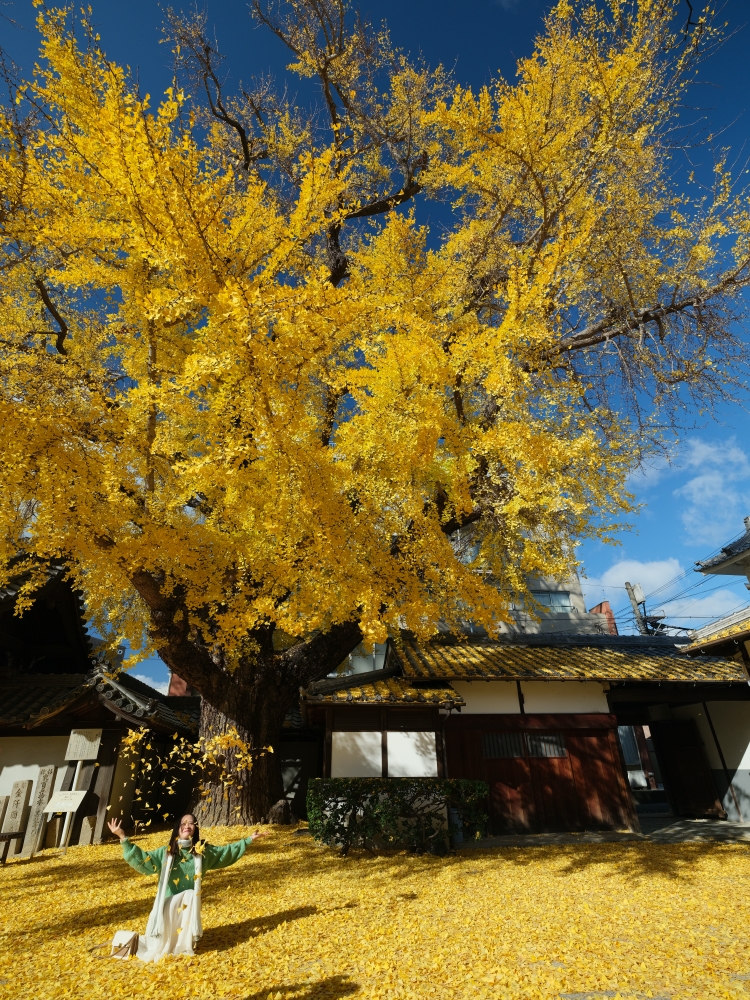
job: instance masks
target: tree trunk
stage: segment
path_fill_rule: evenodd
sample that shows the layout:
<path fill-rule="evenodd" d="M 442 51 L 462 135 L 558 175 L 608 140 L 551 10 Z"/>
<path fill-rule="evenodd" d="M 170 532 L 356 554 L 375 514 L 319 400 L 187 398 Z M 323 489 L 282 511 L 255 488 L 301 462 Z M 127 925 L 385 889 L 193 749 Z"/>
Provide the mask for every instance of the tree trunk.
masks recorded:
<path fill-rule="evenodd" d="M 230 750 L 223 758 L 222 773 L 206 773 L 199 783 L 195 796 L 194 811 L 200 825 L 209 826 L 259 823 L 268 814 L 270 807 L 283 797 L 283 787 L 279 765 L 280 753 L 279 741 L 285 709 L 274 698 L 274 691 L 260 692 L 252 712 L 240 710 L 227 714 L 203 697 L 201 708 L 200 737 L 206 740 L 235 730 L 241 739 L 254 748 L 271 747 L 273 752 L 269 751 L 254 757 L 251 770 L 237 770 L 236 754 Z M 233 783 L 225 788 L 221 778 L 229 777 Z"/>
<path fill-rule="evenodd" d="M 234 729 L 243 741 L 259 751 L 250 771 L 237 770 L 235 753 L 227 752 L 222 768 L 234 781 L 227 789 L 216 774 L 203 774 L 193 810 L 203 826 L 258 823 L 284 794 L 280 768 L 280 740 L 284 716 L 299 698 L 299 689 L 328 674 L 363 638 L 357 621 L 333 624 L 327 632 L 319 632 L 282 651 L 274 650 L 272 625 L 257 629 L 251 635 L 256 650 L 238 664 L 235 656 L 224 656 L 189 627 L 190 618 L 179 591 L 162 592 L 164 581 L 142 569 L 132 575 L 132 583 L 151 611 L 151 637 L 162 658 L 172 670 L 202 695 L 200 734 L 206 740 Z M 264 747 L 272 747 L 274 752 L 259 753 Z"/>

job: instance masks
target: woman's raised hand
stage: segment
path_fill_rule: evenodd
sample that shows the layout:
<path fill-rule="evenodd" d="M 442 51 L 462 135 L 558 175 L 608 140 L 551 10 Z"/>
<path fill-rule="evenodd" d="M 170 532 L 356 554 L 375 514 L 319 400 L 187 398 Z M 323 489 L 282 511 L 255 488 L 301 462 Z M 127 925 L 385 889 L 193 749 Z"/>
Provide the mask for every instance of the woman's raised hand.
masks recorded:
<path fill-rule="evenodd" d="M 123 829 L 119 817 L 108 821 L 108 827 L 113 834 L 118 837 L 121 842 L 126 839 L 126 835 Z"/>
<path fill-rule="evenodd" d="M 256 830 L 255 832 L 249 835 L 249 839 L 254 840 L 260 837 L 264 837 L 268 836 L 268 832 L 263 830 L 263 832 Z"/>

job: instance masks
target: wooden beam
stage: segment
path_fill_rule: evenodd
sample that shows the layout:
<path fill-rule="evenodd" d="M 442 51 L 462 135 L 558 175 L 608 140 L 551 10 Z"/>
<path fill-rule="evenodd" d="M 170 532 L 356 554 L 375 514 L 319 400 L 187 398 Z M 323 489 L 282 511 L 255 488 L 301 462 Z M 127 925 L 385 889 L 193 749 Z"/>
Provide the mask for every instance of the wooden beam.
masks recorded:
<path fill-rule="evenodd" d="M 93 791 L 98 800 L 98 804 L 93 839 L 93 843 L 98 844 L 102 843 L 102 836 L 111 793 L 120 742 L 120 733 L 105 733 L 99 753 L 99 762 Z"/>

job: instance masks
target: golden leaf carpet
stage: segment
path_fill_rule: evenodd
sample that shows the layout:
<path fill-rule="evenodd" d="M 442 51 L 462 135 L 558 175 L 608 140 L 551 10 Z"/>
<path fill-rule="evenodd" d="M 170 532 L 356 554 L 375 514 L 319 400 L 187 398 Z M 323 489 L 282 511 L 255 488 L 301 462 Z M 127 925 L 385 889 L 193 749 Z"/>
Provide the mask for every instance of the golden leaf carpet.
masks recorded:
<path fill-rule="evenodd" d="M 445 858 L 406 855 L 338 857 L 337 853 L 283 828 L 272 828 L 268 838 L 251 847 L 236 867 L 211 873 L 205 879 L 203 913 L 205 933 L 195 957 L 168 958 L 154 965 L 102 958 L 94 946 L 109 940 L 117 929 L 144 930 L 157 879 L 138 875 L 125 865 L 118 845 L 71 848 L 65 858 L 49 850 L 31 860 L 11 860 L 0 872 L 0 997 L 15 1000 L 163 998 L 167 1000 L 338 1000 L 342 998 L 462 998 L 564 998 L 572 1000 L 663 998 L 709 1000 L 750 996 L 750 856 L 746 845 L 622 843 L 466 850 Z M 221 828 L 206 834 L 216 844 L 244 836 L 246 828 Z M 151 848 L 166 840 L 163 833 L 137 839 Z"/>

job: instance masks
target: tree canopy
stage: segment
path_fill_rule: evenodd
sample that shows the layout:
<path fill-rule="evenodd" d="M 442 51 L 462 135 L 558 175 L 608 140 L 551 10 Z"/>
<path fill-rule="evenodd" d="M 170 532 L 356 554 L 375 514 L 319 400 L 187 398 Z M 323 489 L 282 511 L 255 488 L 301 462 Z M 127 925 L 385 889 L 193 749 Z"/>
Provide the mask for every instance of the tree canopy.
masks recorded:
<path fill-rule="evenodd" d="M 143 634 L 181 674 L 175 634 L 225 675 L 256 656 L 259 636 L 278 629 L 291 642 L 352 622 L 370 642 L 403 625 L 424 636 L 470 616 L 492 629 L 525 590 L 526 574 L 566 575 L 575 538 L 603 535 L 630 507 L 626 476 L 680 407 L 733 389 L 743 351 L 730 326 L 750 273 L 748 204 L 720 158 L 711 188 L 681 184 L 674 165 L 687 86 L 716 35 L 707 19 L 681 32 L 672 0 L 611 1 L 605 10 L 561 0 L 514 82 L 500 81 L 476 93 L 397 51 L 386 33 L 355 18 L 344 0 L 255 1 L 254 12 L 291 50 L 290 72 L 318 83 L 319 105 L 314 115 L 266 82 L 229 95 L 204 21 L 169 14 L 167 30 L 175 55 L 175 80 L 157 102 L 142 94 L 127 72 L 107 59 L 91 26 L 64 9 L 40 12 L 41 58 L 33 78 L 24 82 L 7 69 L 8 97 L 0 112 L 0 349 L 3 489 L 0 493 L 0 576 L 25 570 L 31 594 L 42 561 L 63 558 L 99 624 L 138 646 Z M 423 224 L 417 206 L 427 198 L 443 204 L 440 226 Z"/>

